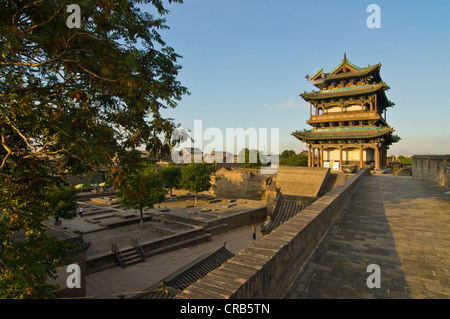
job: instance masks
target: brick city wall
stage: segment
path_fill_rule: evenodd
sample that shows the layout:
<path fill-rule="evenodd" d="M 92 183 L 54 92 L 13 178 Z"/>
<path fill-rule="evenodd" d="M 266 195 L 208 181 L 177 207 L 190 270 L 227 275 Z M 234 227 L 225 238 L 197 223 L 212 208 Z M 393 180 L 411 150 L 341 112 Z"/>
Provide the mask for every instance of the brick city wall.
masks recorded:
<path fill-rule="evenodd" d="M 363 177 L 369 175 L 369 169 L 363 169 L 295 216 L 280 226 L 269 234 L 243 250 L 224 264 L 177 295 L 177 298 L 187 299 L 220 298 L 255 299 L 264 298 L 280 298 L 287 290 L 301 269 L 341 211 Z"/>
<path fill-rule="evenodd" d="M 329 168 L 300 167 L 298 166 L 280 166 L 276 176 L 276 186 L 281 188 L 281 192 L 284 194 L 295 195 L 310 196 L 317 197 L 320 192 L 321 188 L 329 174 Z"/>

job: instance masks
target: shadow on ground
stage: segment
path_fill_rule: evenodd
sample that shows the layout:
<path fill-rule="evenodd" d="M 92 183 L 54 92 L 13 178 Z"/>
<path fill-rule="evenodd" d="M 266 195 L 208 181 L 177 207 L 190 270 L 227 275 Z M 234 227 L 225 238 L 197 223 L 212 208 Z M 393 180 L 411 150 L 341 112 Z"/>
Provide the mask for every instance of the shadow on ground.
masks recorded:
<path fill-rule="evenodd" d="M 413 179 L 409 177 L 377 176 L 368 176 L 362 181 L 342 212 L 285 295 L 288 299 L 306 298 L 448 298 L 448 268 L 449 236 L 446 227 L 450 205 L 450 197 L 444 194 L 444 189 L 428 181 Z M 367 267 L 372 264 L 380 266 L 380 288 L 368 288 L 366 280 L 373 272 L 367 272 Z"/>

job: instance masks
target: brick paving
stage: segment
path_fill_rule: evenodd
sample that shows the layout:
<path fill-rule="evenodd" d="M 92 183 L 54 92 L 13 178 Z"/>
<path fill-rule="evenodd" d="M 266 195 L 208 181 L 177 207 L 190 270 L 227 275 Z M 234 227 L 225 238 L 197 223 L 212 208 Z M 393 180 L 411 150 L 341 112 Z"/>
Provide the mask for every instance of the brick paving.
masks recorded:
<path fill-rule="evenodd" d="M 285 295 L 287 299 L 308 298 L 402 298 L 425 299 L 432 298 L 449 299 L 450 295 L 450 196 L 443 193 L 447 190 L 430 181 L 387 175 L 375 175 L 364 178 L 342 212 Z M 367 272 L 367 267 L 371 264 L 377 264 L 380 268 L 380 288 L 368 288 L 366 280 L 373 272 Z"/>

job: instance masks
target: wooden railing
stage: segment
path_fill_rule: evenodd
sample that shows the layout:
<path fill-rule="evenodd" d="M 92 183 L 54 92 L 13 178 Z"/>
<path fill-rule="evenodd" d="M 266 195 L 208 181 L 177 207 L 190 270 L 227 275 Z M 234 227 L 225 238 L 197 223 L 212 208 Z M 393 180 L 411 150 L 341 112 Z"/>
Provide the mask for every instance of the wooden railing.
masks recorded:
<path fill-rule="evenodd" d="M 350 111 L 352 112 L 348 112 L 340 113 L 340 112 L 317 115 L 312 115 L 310 119 L 306 122 L 325 121 L 343 121 L 363 119 L 373 119 L 380 118 L 380 115 L 375 111 Z"/>

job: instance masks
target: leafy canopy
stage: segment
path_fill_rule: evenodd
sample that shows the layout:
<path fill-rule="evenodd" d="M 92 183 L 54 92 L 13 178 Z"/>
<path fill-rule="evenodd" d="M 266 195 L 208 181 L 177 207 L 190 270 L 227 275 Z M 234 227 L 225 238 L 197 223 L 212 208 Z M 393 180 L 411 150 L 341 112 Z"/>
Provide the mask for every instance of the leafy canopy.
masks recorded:
<path fill-rule="evenodd" d="M 195 201 L 197 201 L 197 193 L 209 190 L 211 186 L 211 175 L 213 171 L 214 167 L 211 165 L 204 163 L 191 163 L 182 169 L 182 171 L 180 183 L 180 187 L 191 192 L 195 193 Z"/>
<path fill-rule="evenodd" d="M 286 150 L 282 152 L 280 161 L 279 165 L 292 166 L 307 166 L 308 164 L 308 156 L 305 154 L 301 154 L 303 153 L 296 154 L 295 151 L 291 150 Z"/>
<path fill-rule="evenodd" d="M 239 152 L 238 157 L 238 162 L 241 163 L 240 167 L 243 168 L 258 168 L 262 166 L 263 164 L 261 161 L 260 156 L 260 152 L 257 150 L 249 150 L 248 148 L 244 148 Z"/>
<path fill-rule="evenodd" d="M 160 170 L 160 174 L 164 184 L 164 186 L 172 191 L 173 188 L 177 188 L 180 186 L 181 172 L 181 167 L 177 165 L 171 164 L 169 165 L 164 167 Z"/>
<path fill-rule="evenodd" d="M 147 207 L 149 208 L 153 208 L 154 204 L 162 202 L 165 197 L 165 193 L 163 181 L 161 175 L 153 164 L 142 162 L 138 167 L 133 170 L 122 171 L 114 174 L 115 179 L 115 187 L 117 190 L 117 197 L 123 206 L 140 210 L 141 219 L 141 226 L 143 221 L 143 209 Z"/>
<path fill-rule="evenodd" d="M 0 130 L 0 226 L 0 297 L 47 297 L 50 290 L 44 279 L 52 275 L 54 267 L 63 262 L 64 249 L 48 235 L 42 223 L 56 213 L 52 208 L 56 198 L 64 192 L 62 179 L 69 174 L 80 175 L 85 172 L 114 165 L 128 165 L 135 160 L 135 150 L 141 146 L 155 155 L 168 153 L 174 142 L 170 139 L 175 123 L 161 115 L 161 109 L 176 107 L 177 103 L 189 91 L 176 79 L 181 66 L 176 63 L 180 57 L 160 36 L 159 31 L 167 28 L 164 17 L 168 12 L 163 1 L 157 0 L 7 0 L 1 2 L 0 19 Z M 69 28 L 66 23 L 70 15 L 66 10 L 67 4 L 79 4 L 81 11 L 81 28 Z M 20 230 L 26 234 L 21 243 L 13 238 Z M 74 201 L 66 197 L 69 206 Z M 168 1 L 182 4 L 181 0 Z M 61 207 L 60 212 L 71 210 Z"/>

